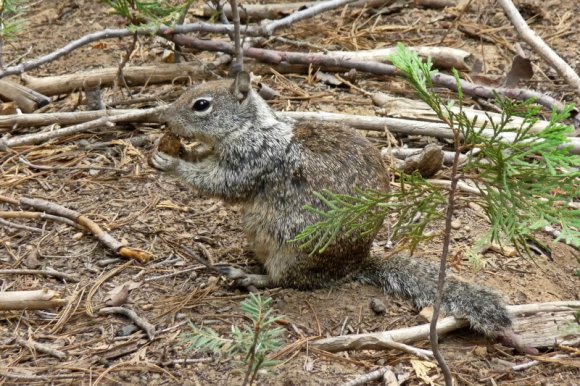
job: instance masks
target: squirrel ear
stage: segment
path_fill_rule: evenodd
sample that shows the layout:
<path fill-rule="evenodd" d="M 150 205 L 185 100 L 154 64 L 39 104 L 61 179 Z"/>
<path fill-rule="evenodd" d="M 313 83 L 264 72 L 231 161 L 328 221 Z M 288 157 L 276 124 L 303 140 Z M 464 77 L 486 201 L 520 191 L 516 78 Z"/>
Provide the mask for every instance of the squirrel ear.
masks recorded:
<path fill-rule="evenodd" d="M 242 71 L 237 74 L 233 84 L 232 85 L 232 91 L 239 101 L 245 99 L 251 88 L 251 84 L 250 77 L 249 73 Z"/>

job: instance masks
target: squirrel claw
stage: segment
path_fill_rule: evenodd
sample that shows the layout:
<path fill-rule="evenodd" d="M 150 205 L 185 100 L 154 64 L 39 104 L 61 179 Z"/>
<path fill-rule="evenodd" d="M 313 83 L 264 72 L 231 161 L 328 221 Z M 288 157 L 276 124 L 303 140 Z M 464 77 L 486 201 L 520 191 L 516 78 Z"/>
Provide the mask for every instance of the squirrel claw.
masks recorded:
<path fill-rule="evenodd" d="M 179 160 L 179 159 L 160 151 L 155 151 L 153 155 L 149 159 L 149 165 L 159 170 L 164 171 L 171 171 L 175 169 Z"/>

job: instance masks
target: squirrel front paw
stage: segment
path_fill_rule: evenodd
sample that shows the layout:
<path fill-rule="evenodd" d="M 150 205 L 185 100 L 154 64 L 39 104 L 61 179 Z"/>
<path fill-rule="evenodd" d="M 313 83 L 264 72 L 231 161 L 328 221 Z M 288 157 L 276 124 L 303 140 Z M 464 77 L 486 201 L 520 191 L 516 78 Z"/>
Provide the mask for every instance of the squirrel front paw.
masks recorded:
<path fill-rule="evenodd" d="M 170 133 L 165 133 L 159 140 L 157 144 L 157 148 L 149 160 L 149 165 L 163 171 L 172 171 L 180 160 L 190 163 L 196 163 L 202 161 L 206 158 L 214 153 L 212 147 L 203 143 L 195 143 L 185 146 L 178 137 Z"/>
<path fill-rule="evenodd" d="M 177 167 L 180 159 L 173 156 L 163 152 L 159 150 L 155 150 L 149 159 L 149 165 L 161 171 L 168 172 L 174 171 Z"/>

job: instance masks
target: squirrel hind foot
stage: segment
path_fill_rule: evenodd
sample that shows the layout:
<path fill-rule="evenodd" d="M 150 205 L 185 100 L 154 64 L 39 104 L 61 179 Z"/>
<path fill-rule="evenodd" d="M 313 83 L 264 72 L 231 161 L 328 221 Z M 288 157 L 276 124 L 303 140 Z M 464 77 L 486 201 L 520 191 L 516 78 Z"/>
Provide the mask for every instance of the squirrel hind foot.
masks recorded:
<path fill-rule="evenodd" d="M 252 274 L 247 274 L 244 270 L 230 266 L 225 266 L 223 267 L 219 267 L 219 271 L 226 277 L 235 281 L 236 286 L 249 289 L 254 289 L 252 288 L 260 289 L 272 287 L 272 283 L 268 275 Z"/>

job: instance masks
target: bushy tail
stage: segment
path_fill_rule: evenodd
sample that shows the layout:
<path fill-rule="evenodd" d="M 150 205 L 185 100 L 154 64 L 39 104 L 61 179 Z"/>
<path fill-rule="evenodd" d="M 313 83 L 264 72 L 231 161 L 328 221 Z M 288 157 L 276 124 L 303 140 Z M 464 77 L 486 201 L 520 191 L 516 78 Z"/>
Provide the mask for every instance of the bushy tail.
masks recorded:
<path fill-rule="evenodd" d="M 438 271 L 438 267 L 428 262 L 406 256 L 395 256 L 387 259 L 380 259 L 372 256 L 360 272 L 356 276 L 356 280 L 362 283 L 369 284 L 382 288 L 388 293 L 403 296 L 411 299 L 419 309 L 434 303 L 436 295 Z M 449 315 L 467 319 L 473 329 L 489 336 L 501 335 L 504 329 L 511 327 L 511 321 L 502 297 L 490 289 L 477 285 L 465 283 L 452 276 L 448 276 L 443 296 L 442 309 Z"/>

